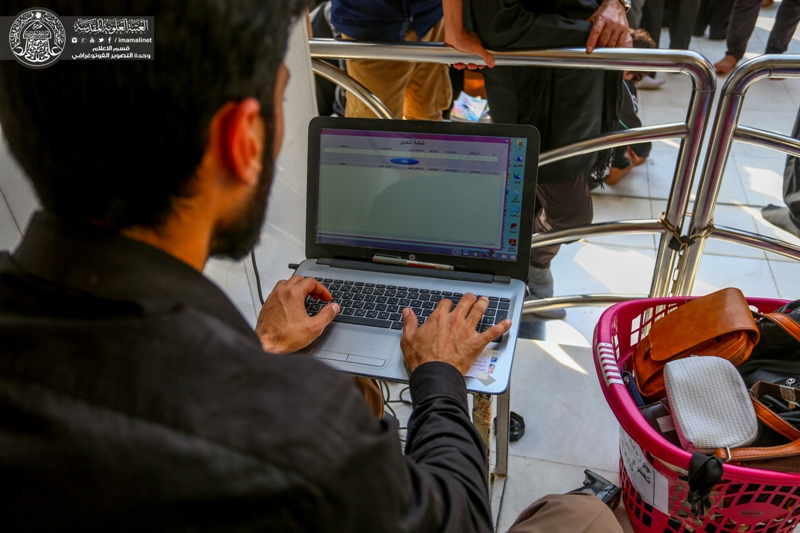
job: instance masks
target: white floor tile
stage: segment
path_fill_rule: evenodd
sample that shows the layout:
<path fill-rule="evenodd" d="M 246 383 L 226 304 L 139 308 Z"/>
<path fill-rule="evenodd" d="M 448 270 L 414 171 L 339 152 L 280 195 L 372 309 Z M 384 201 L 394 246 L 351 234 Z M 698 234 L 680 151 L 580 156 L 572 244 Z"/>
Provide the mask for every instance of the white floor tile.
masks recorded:
<path fill-rule="evenodd" d="M 649 199 L 645 199 L 602 195 L 593 195 L 594 216 L 593 223 L 627 220 L 652 219 Z M 586 240 L 592 243 L 628 247 L 655 249 L 655 242 L 652 234 L 644 234 L 640 235 L 626 235 L 606 237 L 597 237 Z"/>
<path fill-rule="evenodd" d="M 649 190 L 649 197 L 667 200 L 669 196 L 674 177 L 676 165 L 676 156 L 669 155 L 665 153 L 657 152 L 653 152 L 643 166 L 646 166 Z"/>
<path fill-rule="evenodd" d="M 757 230 L 751 207 L 739 205 L 717 204 L 714 213 L 714 225 L 723 226 L 755 233 Z M 710 238 L 706 243 L 704 253 L 709 254 L 728 256 L 747 257 L 758 259 L 766 259 L 765 252 L 753 248 Z"/>
<path fill-rule="evenodd" d="M 777 159 L 756 158 L 741 156 L 735 156 L 731 159 L 736 167 L 741 178 L 748 204 L 755 206 L 764 206 L 770 204 L 783 205 L 782 193 L 783 171 L 785 160 Z"/>
<path fill-rule="evenodd" d="M 605 184 L 602 188 L 598 187 L 591 192 L 595 196 L 605 196 L 610 197 L 621 196 L 642 198 L 646 198 L 650 197 L 647 175 L 646 163 L 634 168 L 616 184 L 612 185 Z M 664 153 L 659 153 L 658 156 L 668 158 L 669 156 Z"/>
<path fill-rule="evenodd" d="M 555 295 L 565 295 L 595 293 L 649 293 L 655 256 L 655 251 L 650 249 L 624 249 L 617 247 L 580 242 L 563 247 L 551 265 L 554 278 Z"/>
<path fill-rule="evenodd" d="M 728 160 L 723 175 L 717 201 L 719 203 L 732 204 L 737 205 L 748 204 L 748 199 L 742 179 L 742 173 L 736 163 L 735 158 L 731 156 Z M 696 175 L 695 182 L 694 191 L 698 189 L 702 170 L 702 163 Z M 693 192 L 692 201 L 696 198 Z"/>
<path fill-rule="evenodd" d="M 800 299 L 800 283 L 797 281 L 800 280 L 800 262 L 795 261 L 791 262 L 777 261 L 770 260 L 769 263 L 774 279 L 778 289 L 779 297 L 784 299 L 791 300 Z"/>
<path fill-rule="evenodd" d="M 594 330 L 602 313 L 608 306 L 602 306 L 600 307 L 584 307 L 568 309 L 566 318 L 563 321 L 583 336 L 584 342 L 582 345 L 591 346 Z M 556 336 L 553 341 L 560 342 Z M 578 345 L 575 341 L 568 344 Z M 550 340 L 551 336 L 546 338 Z"/>
<path fill-rule="evenodd" d="M 778 298 L 778 290 L 768 261 L 748 258 L 721 256 L 705 254 L 702 258 L 692 294 L 697 295 L 707 294 L 726 287 L 737 287 L 747 296 L 773 298 Z"/>
<path fill-rule="evenodd" d="M 510 445 L 510 452 L 514 455 L 595 469 L 610 471 L 616 470 L 619 458 L 618 445 L 618 424 L 602 394 L 596 373 L 591 349 L 539 341 L 519 340 L 515 355 L 511 386 L 511 410 L 525 418 L 527 431 L 524 437 Z"/>

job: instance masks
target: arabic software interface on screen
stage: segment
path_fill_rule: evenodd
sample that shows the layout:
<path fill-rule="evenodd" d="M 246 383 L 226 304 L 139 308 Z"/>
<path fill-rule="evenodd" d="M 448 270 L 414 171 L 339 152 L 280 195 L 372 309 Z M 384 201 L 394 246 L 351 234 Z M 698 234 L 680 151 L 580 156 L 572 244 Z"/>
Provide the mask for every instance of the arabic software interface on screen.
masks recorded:
<path fill-rule="evenodd" d="M 520 215 L 527 139 L 521 138 L 324 129 L 320 133 L 317 242 L 362 247 L 512 261 L 517 259 Z"/>

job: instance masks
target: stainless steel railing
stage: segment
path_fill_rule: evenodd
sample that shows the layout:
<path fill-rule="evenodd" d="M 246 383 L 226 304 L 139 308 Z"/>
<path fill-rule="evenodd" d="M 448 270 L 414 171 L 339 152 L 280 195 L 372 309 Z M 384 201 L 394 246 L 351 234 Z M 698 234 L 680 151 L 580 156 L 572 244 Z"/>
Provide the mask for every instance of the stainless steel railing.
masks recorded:
<path fill-rule="evenodd" d="M 629 49 L 599 49 L 589 55 L 582 49 L 558 49 L 552 50 L 509 52 L 492 52 L 497 65 L 529 66 L 643 71 L 680 72 L 692 80 L 692 90 L 685 122 L 650 126 L 606 134 L 543 153 L 540 157 L 540 165 L 548 164 L 571 156 L 628 144 L 648 142 L 668 138 L 680 138 L 681 143 L 666 209 L 659 219 L 629 220 L 583 226 L 561 231 L 533 235 L 532 247 L 568 242 L 580 238 L 614 234 L 661 233 L 649 296 L 656 297 L 672 294 L 674 274 L 678 266 L 680 237 L 686 216 L 702 141 L 716 84 L 713 67 L 707 59 L 691 51 Z M 312 59 L 375 59 L 453 64 L 460 62 L 483 64 L 479 56 L 461 53 L 440 43 L 402 43 L 384 44 L 311 38 L 309 42 Z M 526 302 L 525 312 L 562 307 L 602 305 L 647 295 L 594 294 L 562 297 Z M 385 106 L 363 86 L 356 86 L 346 74 L 328 65 L 320 69 L 320 62 L 314 61 L 312 69 L 335 83 L 355 87 L 351 93 L 374 110 Z M 388 119 L 387 114 L 375 111 L 378 115 Z"/>
<path fill-rule="evenodd" d="M 777 239 L 741 230 L 713 225 L 713 215 L 726 165 L 733 141 L 738 141 L 786 153 L 795 156 L 800 156 L 800 141 L 783 135 L 743 126 L 737 126 L 747 90 L 754 84 L 768 78 L 800 78 L 800 55 L 765 55 L 743 63 L 731 75 L 724 84 L 710 136 L 710 140 L 694 206 L 688 233 L 684 238 L 685 253 L 677 268 L 676 294 L 690 294 L 696 277 L 706 240 L 710 237 L 745 245 L 800 260 L 800 247 Z"/>

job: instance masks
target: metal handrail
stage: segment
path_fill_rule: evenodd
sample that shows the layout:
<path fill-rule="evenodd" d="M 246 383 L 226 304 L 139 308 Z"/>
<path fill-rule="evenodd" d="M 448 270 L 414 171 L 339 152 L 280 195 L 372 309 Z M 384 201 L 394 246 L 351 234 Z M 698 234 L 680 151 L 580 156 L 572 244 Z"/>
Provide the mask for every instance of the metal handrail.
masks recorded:
<path fill-rule="evenodd" d="M 747 90 L 754 84 L 766 78 L 800 78 L 800 55 L 764 55 L 743 63 L 730 76 L 724 85 L 710 135 L 710 141 L 699 184 L 688 233 L 685 240 L 687 246 L 678 268 L 675 290 L 676 294 L 687 295 L 691 293 L 707 238 L 711 237 L 752 247 L 800 260 L 800 248 L 789 243 L 754 233 L 738 230 L 714 228 L 713 213 L 718 197 L 724 172 L 733 141 L 737 140 L 800 157 L 800 141 L 783 135 L 738 125 L 741 112 Z"/>
<path fill-rule="evenodd" d="M 668 138 L 681 138 L 675 173 L 665 211 L 661 220 L 622 221 L 614 222 L 613 234 L 652 232 L 661 234 L 649 296 L 655 297 L 666 296 L 672 292 L 673 273 L 677 267 L 678 253 L 669 246 L 675 233 L 680 234 L 686 216 L 702 141 L 716 85 L 716 78 L 713 67 L 706 58 L 692 51 L 640 49 L 599 49 L 588 55 L 583 48 L 506 52 L 491 52 L 498 66 L 528 66 L 614 70 L 677 72 L 689 76 L 692 82 L 692 91 L 685 122 L 637 128 L 623 132 L 612 132 L 540 154 L 540 165 L 551 163 L 571 156 L 624 145 Z M 394 43 L 388 44 L 320 39 L 310 39 L 309 43 L 312 59 L 360 59 L 406 61 L 449 64 L 458 63 L 485 64 L 479 56 L 463 53 L 439 43 Z M 609 225 L 595 230 L 596 224 L 563 231 L 533 235 L 532 247 L 564 241 L 607 232 Z M 566 299 L 577 298 L 585 305 L 606 305 L 614 301 L 629 299 L 630 295 L 585 295 L 537 302 L 537 306 L 564 303 L 560 307 L 572 306 Z M 363 102 L 377 98 L 367 91 L 352 93 Z M 535 308 L 526 304 L 526 311 Z"/>

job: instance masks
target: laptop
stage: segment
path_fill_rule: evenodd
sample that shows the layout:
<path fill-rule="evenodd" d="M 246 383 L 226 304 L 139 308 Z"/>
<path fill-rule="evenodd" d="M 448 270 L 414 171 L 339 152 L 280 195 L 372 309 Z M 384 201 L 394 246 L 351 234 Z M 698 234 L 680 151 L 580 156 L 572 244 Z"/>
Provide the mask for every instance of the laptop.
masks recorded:
<path fill-rule="evenodd" d="M 326 286 L 342 309 L 334 322 L 304 352 L 341 371 L 385 380 L 405 382 L 409 376 L 400 347 L 403 307 L 413 308 L 422 324 L 444 297 L 456 302 L 468 292 L 489 297 L 490 305 L 477 329 L 483 331 L 506 317 L 512 320 L 511 330 L 489 344 L 465 378 L 468 391 L 499 394 L 507 390 L 525 295 L 532 230 L 539 148 L 539 132 L 531 126 L 316 117 L 309 125 L 306 243 L 306 258 L 296 270 L 297 275 L 313 277 Z M 313 316 L 326 303 L 307 298 L 306 311 Z"/>

